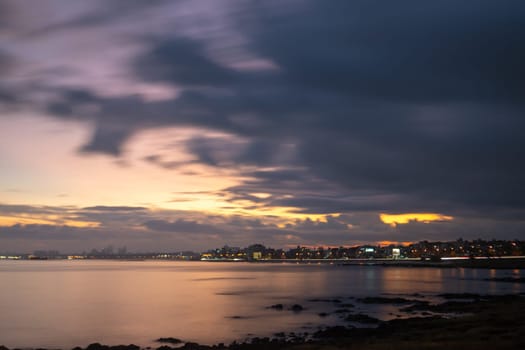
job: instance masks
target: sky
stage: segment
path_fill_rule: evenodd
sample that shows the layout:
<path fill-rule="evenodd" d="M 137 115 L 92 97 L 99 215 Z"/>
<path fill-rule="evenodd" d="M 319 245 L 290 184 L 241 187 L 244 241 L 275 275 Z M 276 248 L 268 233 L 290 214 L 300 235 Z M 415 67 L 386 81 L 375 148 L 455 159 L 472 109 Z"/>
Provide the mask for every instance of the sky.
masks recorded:
<path fill-rule="evenodd" d="M 525 239 L 525 3 L 521 1 L 350 1 L 270 0 L 264 1 L 0 0 L 0 252 L 26 252 L 55 249 L 69 252 L 125 246 L 131 251 L 160 251 L 203 250 L 226 245 L 243 247 L 256 242 L 275 247 L 377 244 L 464 239 Z"/>

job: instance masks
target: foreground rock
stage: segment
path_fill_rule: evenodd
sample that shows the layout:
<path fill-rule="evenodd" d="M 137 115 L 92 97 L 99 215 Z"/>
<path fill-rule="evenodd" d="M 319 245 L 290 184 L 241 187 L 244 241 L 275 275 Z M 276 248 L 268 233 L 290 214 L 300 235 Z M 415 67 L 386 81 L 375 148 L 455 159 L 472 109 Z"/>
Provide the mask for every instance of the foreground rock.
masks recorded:
<path fill-rule="evenodd" d="M 417 317 L 406 319 L 399 319 L 383 322 L 375 329 L 362 329 L 350 327 L 332 327 L 316 334 L 319 338 L 319 343 L 347 349 L 367 349 L 371 350 L 390 349 L 516 349 L 525 348 L 525 298 L 518 296 L 500 296 L 474 302 L 454 302 L 450 301 L 437 305 L 426 305 L 427 309 L 437 312 L 452 312 L 458 314 L 462 313 L 467 315 L 450 319 L 439 316 L 423 317 Z"/>
<path fill-rule="evenodd" d="M 186 343 L 179 347 L 162 346 L 156 350 L 217 350 L 221 349 L 238 350 L 332 350 L 341 349 L 356 350 L 360 349 L 375 350 L 389 350 L 406 349 L 411 350 L 440 349 L 457 349 L 468 350 L 472 349 L 511 350 L 525 348 L 525 298 L 517 295 L 511 296 L 484 296 L 472 302 L 449 300 L 439 305 L 418 305 L 418 307 L 437 312 L 450 312 L 464 315 L 452 319 L 439 316 L 417 317 L 380 322 L 377 328 L 358 328 L 350 326 L 341 326 L 329 327 L 315 333 L 313 339 L 308 339 L 303 335 L 285 336 L 283 332 L 276 334 L 276 338 L 255 338 L 248 342 L 242 343 L 235 342 L 229 345 L 220 344 L 212 346 L 201 345 L 194 343 Z M 135 344 L 127 345 L 109 346 L 96 343 L 83 348 L 77 347 L 72 350 L 141 350 Z M 463 299 L 460 295 L 450 295 L 456 299 Z M 464 299 L 470 299 L 474 295 L 463 295 Z M 0 350 L 8 350 L 0 345 Z"/>
<path fill-rule="evenodd" d="M 164 343 L 177 344 L 181 344 L 182 342 L 183 341 L 177 338 L 171 337 L 167 337 L 165 338 L 159 338 L 155 341 L 157 342 Z"/>

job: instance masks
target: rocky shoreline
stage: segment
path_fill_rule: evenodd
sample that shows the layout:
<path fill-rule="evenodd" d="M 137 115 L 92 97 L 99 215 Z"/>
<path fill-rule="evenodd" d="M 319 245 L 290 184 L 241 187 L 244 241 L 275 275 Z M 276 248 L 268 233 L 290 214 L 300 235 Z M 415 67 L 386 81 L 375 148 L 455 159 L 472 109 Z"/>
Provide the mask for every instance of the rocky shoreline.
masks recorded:
<path fill-rule="evenodd" d="M 155 350 L 215 350 L 219 349 L 242 350 L 285 349 L 310 350 L 353 349 L 441 349 L 445 347 L 467 349 L 516 349 L 525 347 L 525 297 L 521 295 L 508 295 L 496 296 L 467 293 L 465 294 L 441 294 L 436 296 L 445 301 L 436 304 L 420 299 L 373 297 L 358 299 L 360 303 L 377 304 L 390 304 L 401 305 L 400 311 L 409 314 L 418 314 L 412 317 L 382 321 L 364 314 L 353 314 L 348 305 L 340 310 L 348 310 L 340 313 L 346 322 L 371 323 L 377 327 L 358 327 L 350 325 L 326 327 L 312 334 L 278 333 L 272 337 L 254 338 L 242 343 L 234 342 L 228 345 L 220 344 L 211 346 L 188 342 L 171 337 L 157 339 L 159 346 Z M 144 350 L 135 344 L 111 346 L 94 343 L 84 348 L 76 347 L 72 350 Z M 11 350 L 1 345 L 0 350 Z M 150 350 L 154 348 L 144 348 Z"/>

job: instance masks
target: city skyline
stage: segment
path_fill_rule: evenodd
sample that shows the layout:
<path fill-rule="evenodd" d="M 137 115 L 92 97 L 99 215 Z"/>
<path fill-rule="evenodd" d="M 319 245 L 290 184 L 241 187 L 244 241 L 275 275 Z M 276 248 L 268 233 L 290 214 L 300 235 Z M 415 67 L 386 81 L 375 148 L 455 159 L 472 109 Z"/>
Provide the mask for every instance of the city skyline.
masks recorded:
<path fill-rule="evenodd" d="M 62 252 L 53 249 L 47 250 L 38 250 L 31 252 L 0 252 L 0 259 L 14 260 L 20 259 L 136 259 L 199 260 L 228 260 L 232 261 L 279 260 L 293 259 L 298 260 L 309 260 L 313 259 L 330 260 L 388 258 L 396 260 L 413 259 L 435 259 L 448 258 L 468 259 L 475 258 L 492 259 L 507 258 L 511 257 L 522 260 L 525 255 L 525 241 L 516 240 L 487 240 L 477 239 L 469 241 L 460 238 L 454 241 L 433 241 L 405 242 L 398 244 L 391 242 L 383 242 L 377 245 L 371 244 L 347 246 L 317 246 L 273 247 L 258 243 L 253 243 L 245 247 L 238 247 L 226 245 L 219 248 L 210 248 L 200 251 L 179 250 L 166 247 L 161 251 L 128 251 L 127 246 L 117 247 L 110 245 L 103 248 L 94 248 L 86 250 Z"/>
<path fill-rule="evenodd" d="M 373 2 L 267 1 L 260 3 L 233 1 L 111 1 L 41 1 L 33 3 L 6 0 L 0 3 L 0 251 L 73 250 L 88 246 L 125 246 L 134 251 L 160 251 L 166 247 L 198 251 L 213 246 L 245 246 L 253 242 L 264 242 L 270 246 L 337 246 L 463 239 L 523 239 L 525 235 L 525 156 L 523 82 L 525 54 L 524 3 L 517 1 L 467 3 L 403 1 L 378 5 Z"/>

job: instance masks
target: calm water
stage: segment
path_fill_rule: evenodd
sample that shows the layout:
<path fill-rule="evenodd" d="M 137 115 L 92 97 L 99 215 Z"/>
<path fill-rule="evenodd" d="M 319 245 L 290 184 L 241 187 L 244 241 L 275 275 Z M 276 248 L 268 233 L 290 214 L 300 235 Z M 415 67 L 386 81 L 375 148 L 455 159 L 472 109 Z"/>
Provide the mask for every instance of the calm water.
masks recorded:
<path fill-rule="evenodd" d="M 356 267 L 325 265 L 171 262 L 148 261 L 142 262 L 116 261 L 0 261 L 0 344 L 10 347 L 28 347 L 69 348 L 96 342 L 111 344 L 126 344 L 133 343 L 144 346 L 159 346 L 151 341 L 157 338 L 170 336 L 206 344 L 244 339 L 250 336 L 267 336 L 279 331 L 315 331 L 318 326 L 334 324 L 340 321 L 334 316 L 319 318 L 318 312 L 333 310 L 333 304 L 307 301 L 312 298 L 355 297 L 386 295 L 405 296 L 417 293 L 429 296 L 444 292 L 467 292 L 496 294 L 525 292 L 525 285 L 483 281 L 486 277 L 500 277 L 523 273 L 523 271 L 495 270 L 379 267 L 369 266 Z M 391 305 L 367 306 L 358 304 L 357 308 L 383 319 L 390 317 Z M 272 310 L 265 307 L 278 303 L 290 306 L 298 302 L 307 309 L 300 313 Z"/>

